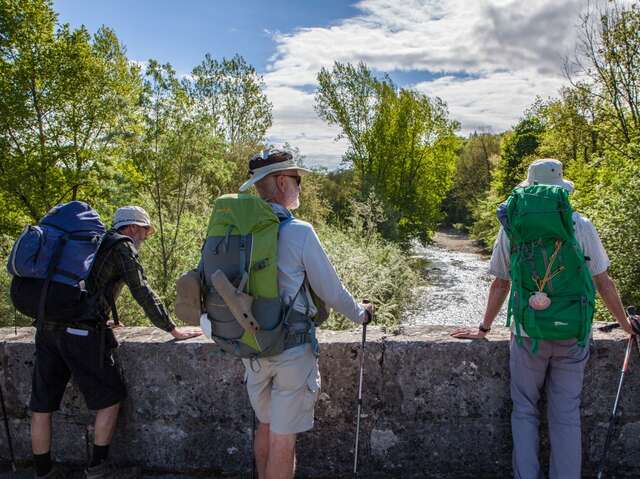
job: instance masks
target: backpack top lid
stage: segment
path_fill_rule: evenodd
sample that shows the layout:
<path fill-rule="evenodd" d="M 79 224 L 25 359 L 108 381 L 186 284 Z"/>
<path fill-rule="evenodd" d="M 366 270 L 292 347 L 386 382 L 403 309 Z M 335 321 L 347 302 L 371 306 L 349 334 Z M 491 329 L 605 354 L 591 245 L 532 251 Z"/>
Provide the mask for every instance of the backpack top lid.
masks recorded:
<path fill-rule="evenodd" d="M 257 232 L 270 227 L 277 227 L 279 220 L 268 203 L 255 195 L 247 194 L 227 194 L 219 197 L 215 200 L 207 231 L 207 237 L 216 236 L 223 236 L 227 234 L 230 226 L 234 227 L 230 233 L 244 235 Z"/>
<path fill-rule="evenodd" d="M 105 227 L 100 218 L 98 213 L 86 203 L 79 201 L 70 201 L 70 202 L 56 205 L 40 220 L 39 225 L 54 227 L 67 233 L 82 234 L 89 236 L 102 236 L 106 231 Z"/>
<path fill-rule="evenodd" d="M 573 211 L 568 198 L 568 192 L 562 186 L 536 184 L 528 186 L 515 188 L 507 201 L 507 226 L 504 231 L 513 243 L 519 243 L 544 239 L 559 239 L 563 241 L 569 241 L 574 238 Z"/>

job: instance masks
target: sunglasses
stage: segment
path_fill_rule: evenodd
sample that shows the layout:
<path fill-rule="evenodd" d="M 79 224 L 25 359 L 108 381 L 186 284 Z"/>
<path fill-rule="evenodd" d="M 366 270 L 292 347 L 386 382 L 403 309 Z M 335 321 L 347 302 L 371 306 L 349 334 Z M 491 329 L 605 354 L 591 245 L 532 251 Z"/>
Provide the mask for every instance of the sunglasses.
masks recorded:
<path fill-rule="evenodd" d="M 295 179 L 297 186 L 300 186 L 301 182 L 301 178 L 302 179 L 300 175 L 278 174 L 280 175 L 273 175 L 276 176 L 283 176 L 288 177 L 295 178 Z"/>

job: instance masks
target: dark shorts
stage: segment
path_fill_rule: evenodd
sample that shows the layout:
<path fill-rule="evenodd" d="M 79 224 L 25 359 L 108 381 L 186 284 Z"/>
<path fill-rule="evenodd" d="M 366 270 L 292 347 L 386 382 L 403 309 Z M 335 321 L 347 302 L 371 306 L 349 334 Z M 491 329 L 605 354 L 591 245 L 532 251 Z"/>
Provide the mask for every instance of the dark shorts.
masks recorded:
<path fill-rule="evenodd" d="M 61 329 L 53 331 L 44 329 L 36 334 L 35 366 L 33 371 L 32 392 L 30 403 L 31 410 L 35 412 L 52 412 L 58 410 L 68 382 L 71 377 L 82 393 L 89 409 L 94 410 L 103 409 L 121 402 L 127 395 L 122 372 L 114 360 L 113 350 L 118 345 L 110 329 L 105 332 L 105 343 L 102 357 L 100 357 L 101 345 L 100 332 L 93 331 Z"/>

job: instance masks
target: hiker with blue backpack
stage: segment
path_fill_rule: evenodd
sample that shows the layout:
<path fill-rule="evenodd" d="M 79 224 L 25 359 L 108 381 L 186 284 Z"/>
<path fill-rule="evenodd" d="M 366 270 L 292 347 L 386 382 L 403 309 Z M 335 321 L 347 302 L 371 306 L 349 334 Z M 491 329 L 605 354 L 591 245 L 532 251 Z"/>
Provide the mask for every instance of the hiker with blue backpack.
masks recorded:
<path fill-rule="evenodd" d="M 590 221 L 572 209 L 568 196 L 574 189 L 573 183 L 564 179 L 562 162 L 554 159 L 539 159 L 529 166 L 527 179 L 514 189 L 508 200 L 497 209 L 501 226 L 492 254 L 489 271 L 495 278 L 491 285 L 484 317 L 477 330 L 462 328 L 453 332 L 452 336 L 462 339 L 485 338 L 505 299 L 509 296 L 507 317 L 512 331 L 510 347 L 511 396 L 513 405 L 511 419 L 513 443 L 513 475 L 519 479 L 536 479 L 544 477 L 538 458 L 540 413 L 538 407 L 542 389 L 546 387 L 549 435 L 551 450 L 549 477 L 553 479 L 580 479 L 582 462 L 580 406 L 584 372 L 588 357 L 596 290 L 609 311 L 624 330 L 631 335 L 640 333 L 640 318 L 633 316 L 627 317 L 614 283 L 607 273 L 610 263 L 597 232 Z"/>
<path fill-rule="evenodd" d="M 78 200 L 54 207 L 36 226 L 28 226 L 16 242 L 9 258 L 8 268 L 12 276 L 11 299 L 18 310 L 33 318 L 36 327 L 35 356 L 30 404 L 32 414 L 31 427 L 32 447 L 37 478 L 58 479 L 66 477 L 61 469 L 53 466 L 51 458 L 52 413 L 58 410 L 67 384 L 71 376 L 82 393 L 89 409 L 96 411 L 92 459 L 85 472 L 86 479 L 116 478 L 116 472 L 108 458 L 109 447 L 116 426 L 120 405 L 126 394 L 124 377 L 112 354 L 118 343 L 113 333 L 110 316 L 114 327 L 119 325 L 115 301 L 125 283 L 155 326 L 181 340 L 200 335 L 201 331 L 190 328 L 177 329 L 161 301 L 148 284 L 137 253 L 144 242 L 155 230 L 147 213 L 141 207 L 129 206 L 118 209 L 114 216 L 112 229 L 107 232 L 96 211 Z"/>
<path fill-rule="evenodd" d="M 317 325 L 328 316 L 329 306 L 357 324 L 366 324 L 372 319 L 373 305 L 358 303 L 341 283 L 311 224 L 295 218 L 290 211 L 298 209 L 302 176 L 310 172 L 297 165 L 290 152 L 281 150 L 265 150 L 249 160 L 249 179 L 240 188 L 241 193 L 254 185 L 259 196 L 243 193 L 223 196 L 215 200 L 200 263 L 196 271 L 185 274 L 177 283 L 176 313 L 192 325 L 199 319 L 203 331 L 225 351 L 242 359 L 250 402 L 259 421 L 254 442 L 255 463 L 260 479 L 292 479 L 295 471 L 295 446 L 297 434 L 312 429 L 314 422 L 314 409 L 320 389 L 320 375 L 318 365 L 319 348 L 315 332 Z"/>

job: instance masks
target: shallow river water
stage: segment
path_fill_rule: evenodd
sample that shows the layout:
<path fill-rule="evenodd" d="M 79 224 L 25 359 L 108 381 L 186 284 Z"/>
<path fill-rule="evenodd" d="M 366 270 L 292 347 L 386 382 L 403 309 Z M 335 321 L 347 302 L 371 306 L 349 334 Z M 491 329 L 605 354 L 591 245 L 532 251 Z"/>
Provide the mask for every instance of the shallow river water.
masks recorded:
<path fill-rule="evenodd" d="M 487 258 L 475 253 L 452 251 L 436 245 L 429 245 L 425 247 L 415 246 L 414 254 L 427 260 L 425 271 L 427 286 L 417 288 L 419 298 L 417 309 L 407 315 L 404 324 L 411 325 L 437 325 L 476 326 L 482 319 L 492 277 L 487 273 L 489 262 Z M 504 324 L 506 319 L 506 309 L 505 306 L 493 324 Z"/>

